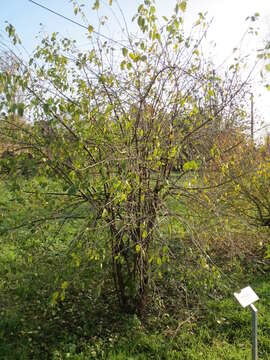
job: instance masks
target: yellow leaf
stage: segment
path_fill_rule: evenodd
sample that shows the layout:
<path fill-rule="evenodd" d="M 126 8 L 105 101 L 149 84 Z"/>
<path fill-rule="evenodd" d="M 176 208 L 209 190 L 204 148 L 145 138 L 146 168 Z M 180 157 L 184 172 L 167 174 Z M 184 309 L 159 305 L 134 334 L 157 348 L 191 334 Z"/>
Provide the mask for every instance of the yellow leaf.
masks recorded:
<path fill-rule="evenodd" d="M 187 2 L 185 1 L 181 1 L 183 2 L 180 2 L 179 6 L 182 11 L 185 12 L 187 4 Z"/>
<path fill-rule="evenodd" d="M 94 10 L 98 10 L 100 5 L 100 4 L 99 0 L 95 0 L 94 4 L 92 8 Z"/>
<path fill-rule="evenodd" d="M 51 305 L 54 306 L 55 305 L 59 295 L 58 291 L 57 291 L 53 293 L 51 301 Z"/>
<path fill-rule="evenodd" d="M 121 196 L 121 202 L 126 201 L 127 197 L 127 196 L 124 192 Z"/>
<path fill-rule="evenodd" d="M 147 236 L 147 232 L 145 229 L 142 234 L 142 239 L 145 239 Z"/>
<path fill-rule="evenodd" d="M 64 281 L 61 286 L 61 287 L 63 290 L 67 289 L 68 283 L 67 281 Z"/>
<path fill-rule="evenodd" d="M 102 217 L 103 219 L 107 217 L 108 213 L 106 209 L 105 207 L 102 213 Z"/>

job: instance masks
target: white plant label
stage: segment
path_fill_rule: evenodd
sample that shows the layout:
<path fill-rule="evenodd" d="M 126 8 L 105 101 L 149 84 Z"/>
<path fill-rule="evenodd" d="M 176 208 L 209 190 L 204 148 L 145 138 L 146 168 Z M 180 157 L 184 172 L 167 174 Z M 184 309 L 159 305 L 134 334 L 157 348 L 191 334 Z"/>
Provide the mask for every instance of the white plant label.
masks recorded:
<path fill-rule="evenodd" d="M 250 286 L 249 286 L 244 288 L 238 293 L 234 293 L 235 298 L 236 298 L 242 307 L 244 308 L 252 304 L 260 298 L 257 295 Z"/>

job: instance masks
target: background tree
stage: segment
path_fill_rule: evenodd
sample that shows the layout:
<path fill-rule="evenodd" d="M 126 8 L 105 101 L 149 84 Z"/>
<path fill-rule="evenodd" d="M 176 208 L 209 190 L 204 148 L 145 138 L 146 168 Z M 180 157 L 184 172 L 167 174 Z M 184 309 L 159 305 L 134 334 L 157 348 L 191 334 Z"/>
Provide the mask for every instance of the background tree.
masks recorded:
<path fill-rule="evenodd" d="M 270 227 L 270 218 L 269 183 L 270 178 L 269 159 L 269 139 L 266 135 L 264 143 L 254 146 L 253 144 L 245 145 L 245 152 L 241 154 L 241 157 L 233 167 L 233 171 L 236 175 L 237 179 L 234 184 L 235 188 L 235 196 L 233 200 L 233 204 L 237 211 L 245 217 L 251 225 L 258 227 Z M 248 169 L 247 174 L 244 173 L 244 169 Z"/>

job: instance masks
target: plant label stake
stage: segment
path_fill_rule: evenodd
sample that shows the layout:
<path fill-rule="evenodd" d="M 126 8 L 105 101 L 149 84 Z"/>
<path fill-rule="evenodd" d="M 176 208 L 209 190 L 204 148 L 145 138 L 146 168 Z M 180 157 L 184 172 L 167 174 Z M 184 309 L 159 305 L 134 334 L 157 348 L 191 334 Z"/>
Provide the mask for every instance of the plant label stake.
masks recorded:
<path fill-rule="evenodd" d="M 252 311 L 252 360 L 258 360 L 257 339 L 257 324 L 258 312 L 257 308 L 252 304 L 260 298 L 257 295 L 250 286 L 244 288 L 238 293 L 234 293 L 235 297 L 243 308 L 250 306 L 250 307 Z"/>

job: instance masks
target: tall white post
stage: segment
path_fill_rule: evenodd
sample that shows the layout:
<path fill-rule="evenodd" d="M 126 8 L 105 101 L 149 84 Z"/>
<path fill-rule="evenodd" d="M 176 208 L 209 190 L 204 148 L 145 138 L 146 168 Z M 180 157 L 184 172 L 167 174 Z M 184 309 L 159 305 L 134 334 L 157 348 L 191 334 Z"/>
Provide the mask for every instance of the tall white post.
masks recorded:
<path fill-rule="evenodd" d="M 258 348 L 257 335 L 258 337 L 257 331 L 258 313 L 258 311 L 256 307 L 252 304 L 251 303 L 250 307 L 252 311 L 252 360 L 258 360 Z"/>

